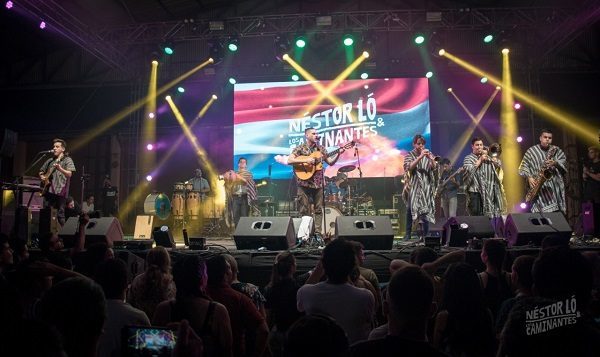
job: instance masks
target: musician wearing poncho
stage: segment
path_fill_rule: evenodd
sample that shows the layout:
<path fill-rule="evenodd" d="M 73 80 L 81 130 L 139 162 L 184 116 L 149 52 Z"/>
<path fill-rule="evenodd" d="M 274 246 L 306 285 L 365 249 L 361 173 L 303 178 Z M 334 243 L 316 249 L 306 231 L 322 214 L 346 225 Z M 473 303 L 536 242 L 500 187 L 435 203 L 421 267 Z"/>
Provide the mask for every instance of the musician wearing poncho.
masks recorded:
<path fill-rule="evenodd" d="M 500 159 L 489 157 L 484 149 L 483 140 L 477 137 L 472 140 L 472 153 L 465 157 L 463 163 L 463 177 L 466 185 L 467 197 L 467 210 L 471 216 L 486 216 L 495 219 L 506 213 L 506 201 L 502 187 L 501 177 L 499 175 L 502 165 Z"/>
<path fill-rule="evenodd" d="M 531 201 L 531 212 L 553 212 L 560 211 L 566 213 L 566 208 L 564 178 L 566 171 L 566 157 L 563 151 L 559 148 L 552 145 L 552 132 L 548 129 L 542 129 L 539 139 L 541 144 L 533 146 L 526 151 L 518 170 L 520 176 L 527 178 L 528 182 L 530 188 L 534 186 L 539 178 L 544 168 L 552 176 L 545 181 L 539 189 L 539 194 Z"/>
<path fill-rule="evenodd" d="M 228 192 L 228 200 L 230 211 L 235 225 L 236 227 L 241 217 L 249 215 L 251 205 L 257 198 L 257 191 L 255 183 L 253 179 L 253 175 L 247 168 L 247 159 L 242 157 L 238 161 L 238 171 L 235 173 L 229 172 L 227 177 L 231 178 L 230 185 Z"/>

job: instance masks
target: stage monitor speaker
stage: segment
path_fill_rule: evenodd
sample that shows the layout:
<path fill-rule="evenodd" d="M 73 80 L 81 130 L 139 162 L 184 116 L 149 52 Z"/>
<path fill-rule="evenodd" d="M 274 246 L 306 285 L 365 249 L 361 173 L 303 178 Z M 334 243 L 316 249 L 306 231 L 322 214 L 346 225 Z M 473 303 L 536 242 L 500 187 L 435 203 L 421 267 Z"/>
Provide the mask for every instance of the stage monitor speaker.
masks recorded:
<path fill-rule="evenodd" d="M 268 250 L 286 250 L 294 246 L 296 241 L 293 222 L 291 217 L 241 217 L 234 233 L 234 238 L 237 249 L 254 249 L 265 248 Z"/>
<path fill-rule="evenodd" d="M 364 249 L 371 250 L 392 250 L 394 234 L 389 216 L 337 216 L 335 224 L 335 237 L 359 242 L 363 245 Z"/>
<path fill-rule="evenodd" d="M 453 247 L 462 247 L 467 246 L 467 240 L 475 238 L 481 239 L 486 238 L 495 238 L 495 233 L 490 218 L 483 216 L 457 216 L 448 219 L 444 226 L 443 236 L 443 240 L 442 244 Z"/>
<path fill-rule="evenodd" d="M 572 230 L 562 212 L 553 212 L 551 213 L 515 213 L 508 215 L 505 226 L 505 235 L 510 247 L 532 244 L 536 246 L 540 246 L 544 237 L 551 235 L 556 235 L 563 239 L 567 245 L 571 236 Z"/>
<path fill-rule="evenodd" d="M 150 215 L 139 215 L 136 217 L 136 221 L 134 233 L 134 239 L 149 239 L 151 238 L 154 216 Z"/>
<path fill-rule="evenodd" d="M 123 234 L 120 222 L 114 217 L 103 217 L 101 218 L 91 218 L 85 228 L 85 246 L 87 247 L 92 244 L 100 242 L 106 243 L 109 247 L 113 247 L 113 242 L 123 240 Z M 64 226 L 59 230 L 58 234 L 63 240 L 65 247 L 69 248 L 73 246 L 76 238 L 75 234 L 78 232 L 79 222 L 79 217 L 69 217 Z"/>
<path fill-rule="evenodd" d="M 176 246 L 171 230 L 166 226 L 159 227 L 154 227 L 152 234 L 152 238 L 156 243 L 157 246 L 162 246 L 166 248 L 175 248 Z"/>

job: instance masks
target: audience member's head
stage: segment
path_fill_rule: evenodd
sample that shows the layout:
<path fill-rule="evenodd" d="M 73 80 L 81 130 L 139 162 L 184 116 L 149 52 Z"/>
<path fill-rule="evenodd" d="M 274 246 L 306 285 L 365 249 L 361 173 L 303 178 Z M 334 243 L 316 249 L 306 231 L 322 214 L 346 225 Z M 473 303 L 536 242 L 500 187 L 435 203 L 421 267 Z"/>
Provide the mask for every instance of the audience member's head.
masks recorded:
<path fill-rule="evenodd" d="M 302 357 L 311 356 L 318 357 L 323 356 L 337 357 L 346 356 L 349 348 L 348 340 L 344 330 L 333 318 L 325 315 L 314 314 L 304 316 L 299 319 L 289 328 L 284 345 L 284 355 L 290 357 Z"/>
<path fill-rule="evenodd" d="M 171 260 L 168 252 L 165 247 L 157 246 L 148 251 L 146 258 L 146 265 L 147 269 L 154 268 L 158 268 L 161 272 L 165 273 L 169 273 L 171 270 Z"/>
<path fill-rule="evenodd" d="M 535 257 L 528 255 L 521 255 L 514 260 L 512 267 L 512 272 L 511 277 L 513 285 L 517 287 L 520 291 L 531 291 L 533 284 L 533 277 L 532 273 L 533 267 L 535 261 Z"/>
<path fill-rule="evenodd" d="M 106 299 L 116 299 L 123 300 L 128 285 L 127 276 L 127 266 L 121 259 L 109 259 L 99 264 L 95 272 L 94 279 L 103 289 Z"/>
<path fill-rule="evenodd" d="M 217 287 L 223 284 L 229 285 L 231 278 L 231 268 L 225 257 L 222 255 L 218 255 L 211 258 L 206 262 L 208 274 L 208 285 L 212 287 Z"/>
<path fill-rule="evenodd" d="M 349 242 L 353 245 L 354 250 L 357 261 L 357 265 L 361 267 L 364 263 L 365 258 L 364 251 L 364 247 L 362 243 L 354 241 Z"/>
<path fill-rule="evenodd" d="M 542 241 L 541 246 L 542 250 L 548 249 L 548 248 L 564 246 L 568 246 L 569 242 L 568 240 L 561 236 L 557 234 L 551 234 L 546 236 L 545 236 Z"/>
<path fill-rule="evenodd" d="M 561 300 L 569 298 L 574 294 L 577 302 L 577 309 L 581 311 L 585 310 L 590 299 L 593 279 L 591 266 L 587 260 L 578 252 L 567 247 L 554 247 L 542 251 L 540 255 L 534 264 L 533 271 L 534 287 L 536 294 L 547 299 Z"/>
<path fill-rule="evenodd" d="M 61 342 L 61 337 L 54 327 L 42 321 L 36 320 L 23 320 L 11 326 L 11 328 L 7 333 L 0 337 L 0 355 L 7 356 L 33 356 L 56 357 L 67 357 Z"/>
<path fill-rule="evenodd" d="M 89 277 L 93 276 L 98 265 L 106 260 L 114 258 L 114 251 L 109 247 L 107 243 L 103 242 L 97 242 L 89 246 L 85 252 L 85 259 L 83 260 L 81 265 L 76 266 L 76 270 L 81 273 Z"/>
<path fill-rule="evenodd" d="M 450 265 L 446 271 L 444 279 L 443 307 L 451 313 L 466 316 L 475 311 L 480 312 L 483 308 L 483 294 L 480 281 L 476 271 L 472 266 L 466 263 L 456 263 Z"/>
<path fill-rule="evenodd" d="M 50 252 L 61 251 L 64 247 L 62 239 L 58 235 L 58 234 L 53 232 L 49 232 L 40 236 L 38 243 L 39 249 L 44 253 Z"/>
<path fill-rule="evenodd" d="M 419 247 L 412 251 L 410 255 L 409 262 L 416 265 L 420 267 L 425 263 L 430 263 L 435 261 L 438 257 L 437 253 L 433 249 L 429 247 Z"/>
<path fill-rule="evenodd" d="M 420 268 L 415 266 L 409 266 L 399 270 L 392 276 L 387 289 L 389 318 L 397 323 L 410 324 L 425 322 L 431 317 L 434 311 L 433 301 L 434 289 L 432 280 L 428 274 Z"/>
<path fill-rule="evenodd" d="M 198 255 L 185 255 L 176 261 L 173 267 L 173 276 L 177 289 L 176 295 L 178 299 L 188 297 L 204 297 L 207 280 L 207 268 L 205 262 Z"/>
<path fill-rule="evenodd" d="M 502 270 L 502 266 L 505 258 L 506 252 L 506 247 L 505 243 L 501 240 L 497 239 L 484 239 L 483 247 L 481 253 L 481 259 L 484 264 L 488 267 L 490 267 L 498 271 Z"/>
<path fill-rule="evenodd" d="M 351 243 L 343 239 L 336 239 L 331 242 L 324 248 L 322 256 L 322 264 L 329 283 L 340 284 L 348 282 L 349 277 L 356 264 L 356 260 L 354 250 Z"/>
<path fill-rule="evenodd" d="M 228 254 L 222 254 L 225 259 L 229 265 L 231 269 L 231 278 L 232 282 L 237 279 L 238 271 L 238 265 L 236 260 L 232 255 Z"/>
<path fill-rule="evenodd" d="M 14 263 L 17 264 L 22 261 L 28 260 L 29 256 L 29 250 L 26 241 L 21 239 L 13 239 L 10 243 L 11 247 L 13 250 L 13 255 Z"/>
<path fill-rule="evenodd" d="M 98 340 L 102 332 L 106 314 L 105 309 L 105 298 L 101 287 L 92 280 L 84 278 L 69 278 L 55 285 L 45 294 L 41 302 L 40 315 L 43 320 L 56 328 L 62 337 L 65 350 L 69 356 L 95 356 Z"/>
<path fill-rule="evenodd" d="M 286 278 L 291 278 L 296 270 L 296 260 L 293 254 L 289 251 L 285 251 L 278 254 L 275 259 L 273 266 L 271 280 L 268 286 L 271 286 L 280 281 Z"/>

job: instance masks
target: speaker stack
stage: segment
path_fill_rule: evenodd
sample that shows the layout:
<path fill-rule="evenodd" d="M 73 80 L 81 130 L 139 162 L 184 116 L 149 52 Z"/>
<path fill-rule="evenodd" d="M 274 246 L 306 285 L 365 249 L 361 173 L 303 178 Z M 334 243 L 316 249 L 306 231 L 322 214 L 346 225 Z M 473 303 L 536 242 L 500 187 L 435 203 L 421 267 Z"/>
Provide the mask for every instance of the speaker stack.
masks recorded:
<path fill-rule="evenodd" d="M 113 242 L 123 240 L 123 232 L 120 224 L 117 218 L 113 217 L 104 217 L 100 218 L 92 218 L 85 227 L 85 246 L 100 242 L 106 243 L 109 247 L 113 247 Z M 58 234 L 63 240 L 65 247 L 69 248 L 74 245 L 79 225 L 79 217 L 69 217 L 64 226 L 60 229 Z"/>
<path fill-rule="evenodd" d="M 394 234 L 389 216 L 337 216 L 335 224 L 335 237 L 359 242 L 363 245 L 364 249 L 371 250 L 392 250 Z"/>
<path fill-rule="evenodd" d="M 551 235 L 557 236 L 564 240 L 567 245 L 572 233 L 572 229 L 569 225 L 564 215 L 560 212 L 553 212 L 551 213 L 520 213 L 510 214 L 506 220 L 505 229 L 505 236 L 509 242 L 509 246 L 514 246 L 531 245 L 540 246 L 544 237 Z"/>
<path fill-rule="evenodd" d="M 454 247 L 462 247 L 467 246 L 467 241 L 474 238 L 494 238 L 495 234 L 490 218 L 483 216 L 458 216 L 449 218 L 447 222 L 445 223 L 442 238 L 443 236 L 442 244 Z"/>

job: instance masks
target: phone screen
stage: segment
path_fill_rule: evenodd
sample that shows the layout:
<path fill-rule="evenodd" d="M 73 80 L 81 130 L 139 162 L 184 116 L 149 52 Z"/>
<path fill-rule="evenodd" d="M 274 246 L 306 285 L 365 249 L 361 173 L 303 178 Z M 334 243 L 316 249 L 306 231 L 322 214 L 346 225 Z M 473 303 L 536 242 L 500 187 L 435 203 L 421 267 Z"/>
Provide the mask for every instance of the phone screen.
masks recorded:
<path fill-rule="evenodd" d="M 135 357 L 139 356 L 166 357 L 170 357 L 175 346 L 176 342 L 176 331 L 164 327 L 142 326 L 125 326 L 122 331 L 122 344 L 124 356 Z"/>

